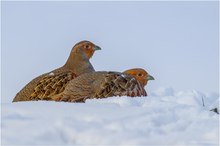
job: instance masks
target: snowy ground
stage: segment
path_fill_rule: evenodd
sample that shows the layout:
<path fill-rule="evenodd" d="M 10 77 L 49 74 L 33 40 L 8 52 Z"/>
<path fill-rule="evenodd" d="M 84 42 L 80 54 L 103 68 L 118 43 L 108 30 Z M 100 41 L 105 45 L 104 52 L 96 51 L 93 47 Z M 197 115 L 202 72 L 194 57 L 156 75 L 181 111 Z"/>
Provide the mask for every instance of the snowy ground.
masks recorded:
<path fill-rule="evenodd" d="M 147 97 L 132 98 L 126 97 L 117 97 L 95 100 L 87 100 L 86 103 L 71 103 L 41 102 L 6 103 L 2 103 L 1 129 L 2 133 L 1 141 L 2 145 L 47 145 L 51 144 L 62 145 L 72 144 L 94 145 L 100 145 L 104 144 L 113 145 L 196 145 L 219 145 L 219 115 L 208 110 L 218 106 L 219 98 L 217 94 L 205 94 L 195 91 L 174 92 L 172 88 L 167 89 L 160 89 L 152 93 Z M 202 104 L 202 96 L 204 100 L 205 106 Z"/>

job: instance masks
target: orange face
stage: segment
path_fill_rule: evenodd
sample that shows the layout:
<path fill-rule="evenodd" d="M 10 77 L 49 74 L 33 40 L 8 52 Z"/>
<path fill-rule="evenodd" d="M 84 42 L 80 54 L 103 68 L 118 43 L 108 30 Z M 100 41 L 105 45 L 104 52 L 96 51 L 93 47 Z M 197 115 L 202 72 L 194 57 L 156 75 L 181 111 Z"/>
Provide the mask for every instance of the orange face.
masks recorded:
<path fill-rule="evenodd" d="M 123 72 L 125 73 L 132 76 L 137 80 L 139 81 L 139 82 L 143 87 L 147 85 L 148 80 L 154 80 L 153 76 L 149 75 L 144 69 L 138 68 L 133 68 L 135 69 L 130 69 Z"/>
<path fill-rule="evenodd" d="M 73 51 L 83 51 L 88 58 L 91 58 L 96 50 L 100 50 L 102 49 L 98 46 L 97 46 L 91 42 L 87 41 L 82 41 L 78 43 L 74 46 Z"/>

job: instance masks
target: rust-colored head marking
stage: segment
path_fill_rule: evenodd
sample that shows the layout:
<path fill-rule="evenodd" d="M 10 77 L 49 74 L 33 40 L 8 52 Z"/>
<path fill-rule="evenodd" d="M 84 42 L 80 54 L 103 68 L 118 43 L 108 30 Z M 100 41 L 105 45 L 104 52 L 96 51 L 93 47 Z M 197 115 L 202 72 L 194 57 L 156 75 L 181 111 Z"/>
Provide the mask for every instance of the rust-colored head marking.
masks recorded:
<path fill-rule="evenodd" d="M 144 69 L 138 68 L 133 68 L 135 69 L 130 69 L 123 72 L 124 73 L 125 73 L 134 77 L 135 79 L 139 81 L 139 82 L 143 87 L 147 85 L 148 80 L 154 80 L 154 77 L 148 74 Z"/>
<path fill-rule="evenodd" d="M 78 43 L 73 47 L 72 51 L 75 52 L 81 52 L 81 51 L 85 53 L 86 56 L 90 59 L 93 55 L 96 50 L 100 50 L 102 49 L 98 46 L 89 41 L 82 41 Z"/>

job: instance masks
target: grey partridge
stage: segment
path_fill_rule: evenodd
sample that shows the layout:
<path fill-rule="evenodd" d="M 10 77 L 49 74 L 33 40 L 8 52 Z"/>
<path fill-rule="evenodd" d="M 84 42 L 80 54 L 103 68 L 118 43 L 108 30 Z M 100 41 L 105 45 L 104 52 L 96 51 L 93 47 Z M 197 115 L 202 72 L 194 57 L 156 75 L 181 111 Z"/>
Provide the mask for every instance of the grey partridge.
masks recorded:
<path fill-rule="evenodd" d="M 148 80 L 154 80 L 154 78 L 150 75 L 143 69 L 139 68 L 135 68 L 135 69 L 128 70 L 122 73 L 118 72 L 106 72 L 104 71 L 94 72 L 83 74 L 73 80 L 70 81 L 63 92 L 60 95 L 54 96 L 52 100 L 58 101 L 75 102 L 83 102 L 87 99 L 96 98 L 105 98 L 115 96 L 128 96 L 132 97 L 141 96 L 147 96 L 147 94 L 144 88 L 147 84 Z"/>
<path fill-rule="evenodd" d="M 100 50 L 102 49 L 98 46 L 97 46 L 91 42 L 87 41 L 82 41 L 78 43 L 77 43 L 72 49 L 68 59 L 67 60 L 65 64 L 61 67 L 47 73 L 41 75 L 37 77 L 28 83 L 21 91 L 17 93 L 13 100 L 13 102 L 23 101 L 38 100 L 48 100 L 52 99 L 52 97 L 63 92 L 66 86 L 71 80 L 84 73 L 94 72 L 95 71 L 89 60 L 93 55 L 96 50 Z"/>

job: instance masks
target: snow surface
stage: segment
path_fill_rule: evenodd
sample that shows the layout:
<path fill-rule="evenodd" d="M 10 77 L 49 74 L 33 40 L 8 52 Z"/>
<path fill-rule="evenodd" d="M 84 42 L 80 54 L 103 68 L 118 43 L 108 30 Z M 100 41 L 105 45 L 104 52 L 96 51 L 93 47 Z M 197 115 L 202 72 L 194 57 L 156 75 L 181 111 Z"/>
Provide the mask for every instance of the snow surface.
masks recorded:
<path fill-rule="evenodd" d="M 8 103 L 2 103 L 2 119 L 1 123 L 2 133 L 1 143 L 4 145 L 47 145 L 51 144 L 62 145 L 72 144 L 93 145 L 154 145 L 219 145 L 219 115 L 209 110 L 215 107 L 219 107 L 219 98 L 218 94 L 206 94 L 196 91 L 186 91 L 176 92 L 171 88 L 161 88 L 154 92 L 150 93 L 150 96 L 133 98 L 127 97 L 115 97 L 104 99 L 99 99 L 87 100 L 86 103 L 75 103 L 53 102 L 42 101 L 32 102 Z M 203 106 L 202 97 L 204 100 L 205 106 Z"/>

